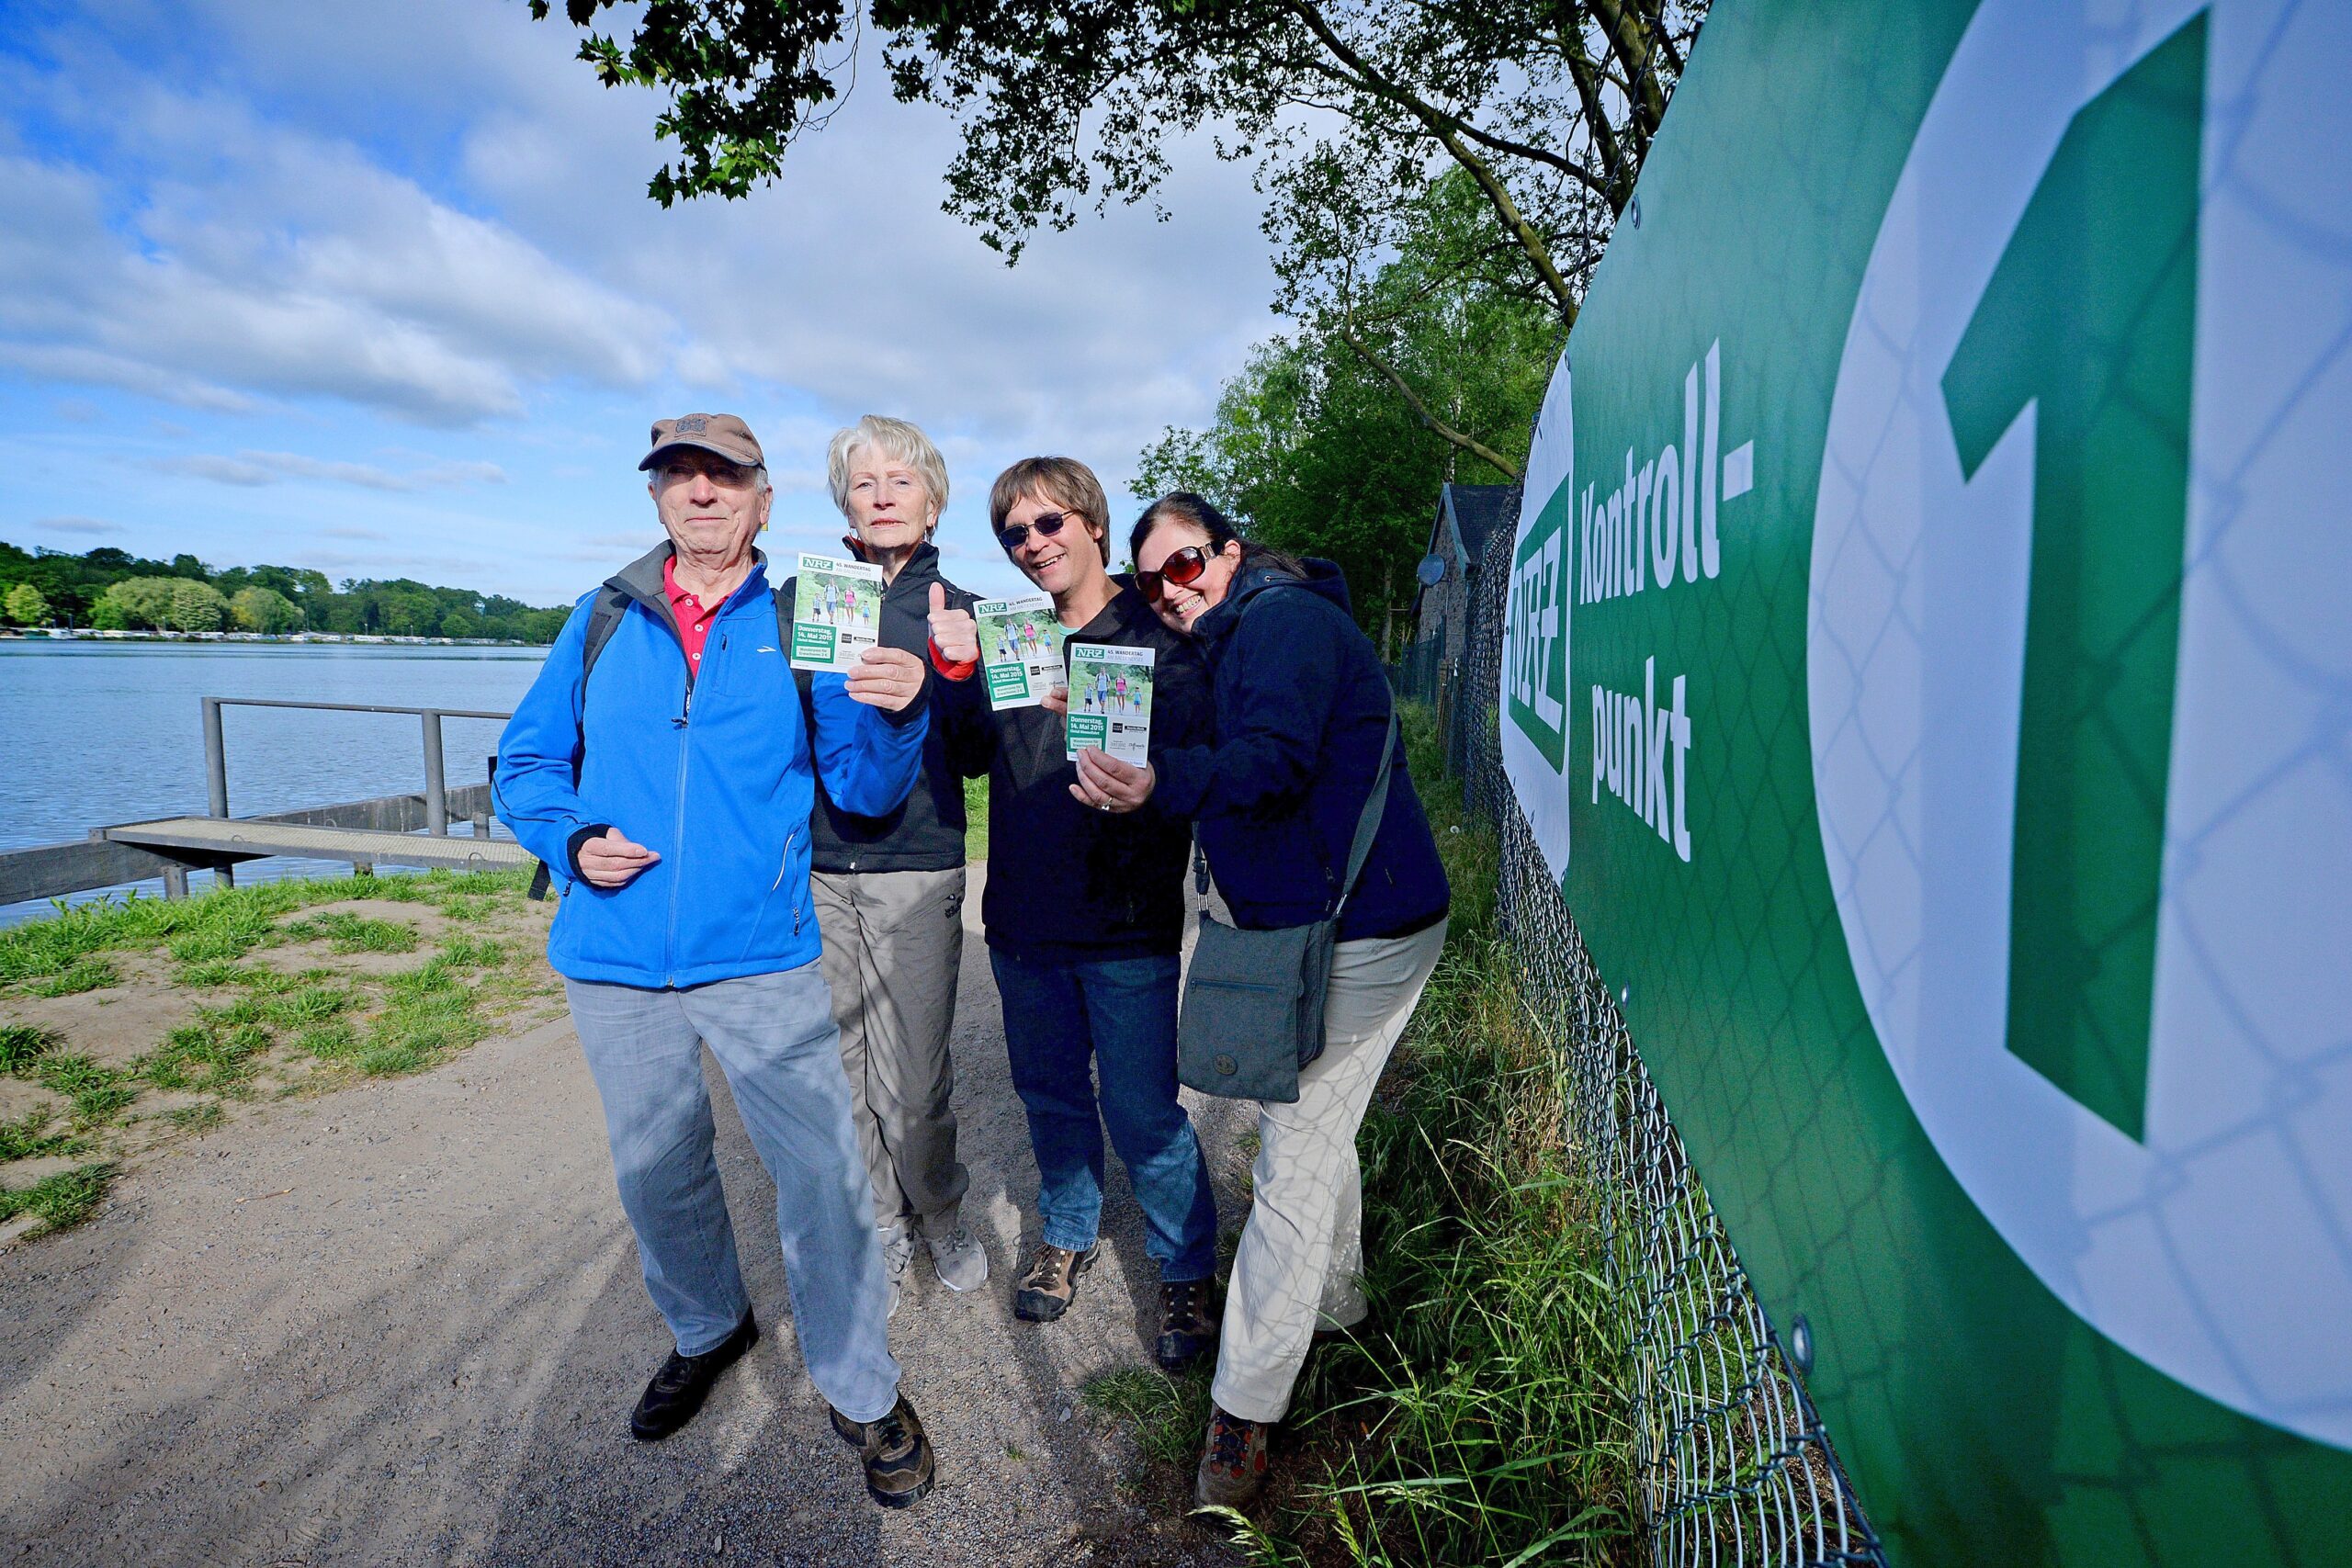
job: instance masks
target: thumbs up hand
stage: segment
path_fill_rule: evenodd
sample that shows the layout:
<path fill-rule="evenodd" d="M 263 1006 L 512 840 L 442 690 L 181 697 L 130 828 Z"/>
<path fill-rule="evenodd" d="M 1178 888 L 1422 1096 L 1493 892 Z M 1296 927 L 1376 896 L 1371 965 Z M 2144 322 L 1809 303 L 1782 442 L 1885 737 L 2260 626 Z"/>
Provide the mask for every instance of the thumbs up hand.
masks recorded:
<path fill-rule="evenodd" d="M 930 639 L 942 658 L 951 663 L 960 664 L 978 661 L 980 655 L 977 625 L 969 611 L 949 607 L 944 586 L 934 581 L 930 588 L 928 624 Z"/>

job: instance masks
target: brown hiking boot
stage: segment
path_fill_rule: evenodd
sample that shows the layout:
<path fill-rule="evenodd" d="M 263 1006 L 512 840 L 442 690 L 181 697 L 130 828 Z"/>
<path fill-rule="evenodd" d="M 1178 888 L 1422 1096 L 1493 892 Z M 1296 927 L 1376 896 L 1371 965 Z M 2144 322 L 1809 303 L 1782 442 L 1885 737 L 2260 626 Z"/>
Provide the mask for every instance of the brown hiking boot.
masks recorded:
<path fill-rule="evenodd" d="M 908 1507 L 932 1491 L 935 1479 L 934 1457 L 922 1425 L 910 1402 L 901 1393 L 891 1412 L 874 1422 L 858 1423 L 828 1407 L 832 1429 L 847 1443 L 861 1448 L 868 1493 L 878 1505 L 895 1508 Z"/>
<path fill-rule="evenodd" d="M 1027 1322 L 1053 1322 L 1062 1315 L 1073 1300 L 1078 1280 L 1093 1264 L 1099 1253 L 1099 1243 L 1079 1253 L 1047 1244 L 1039 1247 L 1029 1269 L 1017 1285 L 1014 1306 L 1017 1318 Z"/>
<path fill-rule="evenodd" d="M 1261 1491 L 1267 1475 L 1270 1425 L 1235 1416 L 1213 1404 L 1207 1437 L 1196 1473 L 1195 1500 L 1203 1506 L 1246 1507 Z"/>
<path fill-rule="evenodd" d="M 1203 1280 L 1161 1283 L 1162 1326 L 1155 1346 L 1155 1356 L 1159 1367 L 1171 1371 L 1185 1366 L 1212 1348 L 1219 1333 L 1219 1323 L 1214 1310 L 1214 1280 Z"/>

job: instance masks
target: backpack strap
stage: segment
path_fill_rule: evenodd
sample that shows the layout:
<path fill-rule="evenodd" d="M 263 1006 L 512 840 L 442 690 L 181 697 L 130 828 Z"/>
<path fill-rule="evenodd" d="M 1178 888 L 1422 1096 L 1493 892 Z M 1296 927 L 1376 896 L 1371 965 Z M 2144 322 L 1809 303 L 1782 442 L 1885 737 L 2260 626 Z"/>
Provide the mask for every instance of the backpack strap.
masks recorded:
<path fill-rule="evenodd" d="M 583 702 L 587 681 L 605 647 L 608 644 L 626 614 L 628 596 L 609 582 L 601 587 L 591 604 L 582 644 L 581 682 Z M 544 901 L 551 886 L 551 872 L 543 861 L 537 867 L 526 896 L 533 901 Z M 581 757 L 576 750 L 573 760 L 576 777 Z"/>
<path fill-rule="evenodd" d="M 582 647 L 582 687 L 584 694 L 587 680 L 601 654 L 624 618 L 628 600 L 624 592 L 608 582 L 601 588 L 592 604 Z"/>

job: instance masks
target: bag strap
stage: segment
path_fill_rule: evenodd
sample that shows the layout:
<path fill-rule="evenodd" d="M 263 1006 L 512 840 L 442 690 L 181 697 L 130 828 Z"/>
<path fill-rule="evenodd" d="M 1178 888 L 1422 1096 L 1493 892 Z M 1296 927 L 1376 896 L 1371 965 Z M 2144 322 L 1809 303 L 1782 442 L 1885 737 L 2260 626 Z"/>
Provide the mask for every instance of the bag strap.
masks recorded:
<path fill-rule="evenodd" d="M 1399 723 L 1392 699 L 1381 758 L 1374 783 L 1355 830 L 1346 877 L 1331 917 L 1335 921 L 1340 917 L 1360 876 L 1384 816 Z"/>
<path fill-rule="evenodd" d="M 1342 889 L 1329 919 L 1338 920 L 1360 876 L 1383 818 L 1399 723 L 1392 696 L 1382 752 L 1372 790 L 1356 827 Z M 1193 844 L 1195 894 L 1205 896 L 1209 889 L 1210 872 L 1195 823 Z M 1305 587 L 1285 582 L 1271 584 L 1244 605 L 1240 613 L 1244 615 L 1264 594 L 1290 586 Z"/>
<path fill-rule="evenodd" d="M 627 597 L 609 583 L 602 586 L 592 604 L 582 642 L 581 680 L 583 694 L 590 673 L 626 615 Z M 537 864 L 526 897 L 533 901 L 543 901 L 550 890 L 552 880 L 548 866 L 543 861 Z M 574 765 L 576 774 L 580 759 L 575 753 Z"/>

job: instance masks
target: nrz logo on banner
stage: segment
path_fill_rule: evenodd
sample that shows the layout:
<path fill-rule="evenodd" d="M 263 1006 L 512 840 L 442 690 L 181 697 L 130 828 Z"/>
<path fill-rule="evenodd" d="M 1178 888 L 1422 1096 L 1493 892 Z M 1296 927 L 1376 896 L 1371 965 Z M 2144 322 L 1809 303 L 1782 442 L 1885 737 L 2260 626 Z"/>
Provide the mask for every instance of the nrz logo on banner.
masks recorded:
<path fill-rule="evenodd" d="M 1747 494 L 1754 485 L 1754 442 L 1721 451 L 1722 344 L 1717 341 L 1682 377 L 1680 441 L 1623 448 L 1621 469 L 1577 487 L 1574 457 L 1571 371 L 1565 360 L 1556 372 L 1541 415 L 1523 494 L 1539 504 L 1531 527 L 1524 517 L 1514 555 L 1504 640 L 1504 754 L 1515 779 L 1529 757 L 1539 757 L 1552 777 L 1566 780 L 1570 753 L 1570 604 L 1597 604 L 1715 580 L 1724 570 L 1719 503 Z M 1692 858 L 1688 778 L 1693 735 L 1688 678 L 1647 655 L 1639 692 L 1589 682 L 1589 803 L 1605 790 L 1632 812 L 1683 863 Z M 1566 875 L 1569 836 L 1564 805 L 1532 810 L 1530 822 L 1555 880 Z"/>
<path fill-rule="evenodd" d="M 1849 328 L 1832 406 L 1813 536 L 1807 677 L 1817 813 L 1847 947 L 1877 1037 L 1923 1128 L 1968 1195 L 2054 1295 L 2130 1352 L 2221 1403 L 2319 1441 L 2352 1448 L 2352 795 L 2344 763 L 2352 732 L 2352 531 L 2344 523 L 2352 412 L 2352 222 L 2340 154 L 2352 131 L 2342 87 L 2352 29 L 2296 20 L 2280 0 L 2154 1 L 2100 22 L 2045 0 L 1986 0 L 1938 88 L 1882 225 Z"/>

